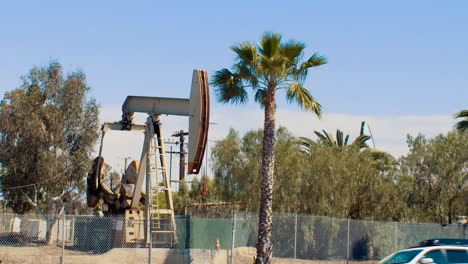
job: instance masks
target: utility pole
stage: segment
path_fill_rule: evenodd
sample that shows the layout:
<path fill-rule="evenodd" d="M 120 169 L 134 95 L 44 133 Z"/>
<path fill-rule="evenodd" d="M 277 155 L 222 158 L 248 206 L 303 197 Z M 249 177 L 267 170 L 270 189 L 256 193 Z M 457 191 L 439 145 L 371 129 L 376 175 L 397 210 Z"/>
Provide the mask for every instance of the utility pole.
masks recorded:
<path fill-rule="evenodd" d="M 165 140 L 164 143 L 166 144 L 170 144 L 170 151 L 165 151 L 166 154 L 170 154 L 169 169 L 169 180 L 171 184 L 173 182 L 172 177 L 172 172 L 173 158 L 173 154 L 180 154 L 179 152 L 173 151 L 173 145 L 176 144 L 177 144 L 177 142 L 169 140 Z"/>
<path fill-rule="evenodd" d="M 131 157 L 125 157 L 124 168 L 124 173 L 127 168 L 127 163 L 128 165 L 127 160 Z"/>
<path fill-rule="evenodd" d="M 368 122 L 364 121 L 363 122 L 362 120 L 361 125 L 360 135 L 363 135 L 364 133 L 364 128 L 366 127 L 364 127 L 366 124 L 369 131 L 371 139 L 372 139 L 373 147 L 375 150 L 375 143 L 373 135 L 370 127 Z"/>
<path fill-rule="evenodd" d="M 186 155 L 184 148 L 184 137 L 190 134 L 181 130 L 180 131 L 173 134 L 172 136 L 175 137 L 179 137 L 180 156 L 179 171 L 179 181 L 185 181 L 185 153 Z"/>
<path fill-rule="evenodd" d="M 170 159 L 169 174 L 170 183 L 172 184 L 172 163 L 173 165 L 172 159 L 173 151 L 173 147 L 171 144 L 170 149 Z"/>

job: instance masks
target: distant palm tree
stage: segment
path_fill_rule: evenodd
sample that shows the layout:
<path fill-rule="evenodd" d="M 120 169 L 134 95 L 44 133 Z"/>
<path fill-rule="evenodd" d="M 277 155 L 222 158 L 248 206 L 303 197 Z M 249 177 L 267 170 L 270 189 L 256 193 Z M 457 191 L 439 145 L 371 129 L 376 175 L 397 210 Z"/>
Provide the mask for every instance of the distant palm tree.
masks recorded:
<path fill-rule="evenodd" d="M 329 133 L 324 130 L 322 130 L 323 134 L 317 131 L 313 131 L 320 139 L 321 140 L 328 145 L 333 146 L 337 146 L 341 147 L 344 146 L 348 146 L 349 135 L 344 136 L 343 132 L 341 130 L 337 129 L 336 134 L 336 140 L 333 140 L 331 133 Z M 365 135 L 364 134 L 359 136 L 349 145 L 353 146 L 357 146 L 360 148 L 368 148 L 368 146 L 366 142 L 367 140 L 371 139 L 371 136 Z"/>
<path fill-rule="evenodd" d="M 463 110 L 459 112 L 455 115 L 455 118 L 462 118 L 462 120 L 458 121 L 456 125 L 455 126 L 458 130 L 465 131 L 468 129 L 468 110 Z"/>
<path fill-rule="evenodd" d="M 262 161 L 261 196 L 259 215 L 259 221 L 256 263 L 271 263 L 272 254 L 271 241 L 272 219 L 272 199 L 274 167 L 274 156 L 276 107 L 276 92 L 283 89 L 286 91 L 286 99 L 290 102 L 295 102 L 304 110 L 314 112 L 319 118 L 322 113 L 321 105 L 314 99 L 307 89 L 302 86 L 310 68 L 326 64 L 326 58 L 314 53 L 307 61 L 301 62 L 306 44 L 291 40 L 283 43 L 280 33 L 265 33 L 257 45 L 245 41 L 234 45 L 230 48 L 236 55 L 236 59 L 230 70 L 225 68 L 214 73 L 212 83 L 216 88 L 217 100 L 222 103 L 244 103 L 248 100 L 247 88 L 252 88 L 255 94 L 254 98 L 264 110 L 264 119 Z"/>
<path fill-rule="evenodd" d="M 362 134 L 353 140 L 352 144 L 348 144 L 349 140 L 349 135 L 344 136 L 344 134 L 341 130 L 337 129 L 336 134 L 336 141 L 333 137 L 331 133 L 322 130 L 322 132 L 314 131 L 319 141 L 315 141 L 309 138 L 305 137 L 300 137 L 297 142 L 298 145 L 301 151 L 308 154 L 312 154 L 314 150 L 320 144 L 325 144 L 326 146 L 344 148 L 354 146 L 369 153 L 375 162 L 380 166 L 395 164 L 398 161 L 389 153 L 372 148 L 369 147 L 366 142 L 373 137 L 363 134 Z"/>
<path fill-rule="evenodd" d="M 344 134 L 341 130 L 337 129 L 336 134 L 336 141 L 333 137 L 332 134 L 324 130 L 322 132 L 314 131 L 319 140 L 318 142 L 312 140 L 312 139 L 305 137 L 299 137 L 299 144 L 302 150 L 309 153 L 311 152 L 315 145 L 321 143 L 330 146 L 343 147 L 352 146 L 356 146 L 361 149 L 369 147 L 366 142 L 372 137 L 364 134 L 359 136 L 350 144 L 348 144 L 349 140 L 349 135 L 344 136 Z"/>

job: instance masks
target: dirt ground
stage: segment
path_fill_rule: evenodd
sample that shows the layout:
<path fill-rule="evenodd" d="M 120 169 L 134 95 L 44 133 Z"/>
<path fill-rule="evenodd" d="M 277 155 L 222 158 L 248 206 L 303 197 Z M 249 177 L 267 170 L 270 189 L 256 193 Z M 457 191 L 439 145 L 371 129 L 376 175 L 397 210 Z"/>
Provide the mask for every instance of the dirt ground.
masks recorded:
<path fill-rule="evenodd" d="M 97 255 L 92 255 L 76 251 L 65 250 L 64 264 L 119 264 L 142 263 L 148 263 L 148 250 L 143 248 L 123 248 L 121 249 L 113 249 L 105 254 Z M 152 254 L 152 264 L 159 264 L 182 263 L 205 264 L 229 264 L 228 251 L 224 250 L 217 252 L 214 250 L 189 250 L 153 249 Z M 62 253 L 62 249 L 57 247 L 50 247 L 43 246 L 39 247 L 0 247 L 0 264 L 55 264 L 60 263 L 60 257 Z M 235 248 L 234 259 L 236 264 L 253 263 L 253 259 L 255 252 L 255 248 Z M 318 261 L 285 259 L 275 258 L 273 263 L 278 264 L 294 264 L 298 263 L 317 264 L 343 264 L 347 261 Z M 348 263 L 371 264 L 377 263 L 372 261 L 360 262 L 355 262 L 351 261 Z"/>

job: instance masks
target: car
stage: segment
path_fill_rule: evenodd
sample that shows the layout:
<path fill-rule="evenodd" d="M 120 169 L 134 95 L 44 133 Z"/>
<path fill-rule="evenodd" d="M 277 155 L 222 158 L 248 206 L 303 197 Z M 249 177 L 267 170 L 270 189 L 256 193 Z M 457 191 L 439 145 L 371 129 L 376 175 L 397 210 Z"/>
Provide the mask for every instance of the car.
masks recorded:
<path fill-rule="evenodd" d="M 421 241 L 418 246 L 439 246 L 443 245 L 462 246 L 468 246 L 468 239 L 462 239 L 442 238 L 432 238 L 434 239 L 425 240 Z"/>
<path fill-rule="evenodd" d="M 418 246 L 398 251 L 388 256 L 379 262 L 379 264 L 401 264 L 405 263 L 410 264 L 456 264 L 463 263 L 468 264 L 468 240 L 464 239 L 431 239 L 422 241 Z"/>

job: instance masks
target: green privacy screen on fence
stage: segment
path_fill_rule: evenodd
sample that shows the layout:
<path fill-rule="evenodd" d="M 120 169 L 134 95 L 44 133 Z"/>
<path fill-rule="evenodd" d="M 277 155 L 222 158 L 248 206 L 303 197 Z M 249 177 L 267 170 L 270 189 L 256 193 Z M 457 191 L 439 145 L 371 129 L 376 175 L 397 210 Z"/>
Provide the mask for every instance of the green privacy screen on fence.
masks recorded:
<path fill-rule="evenodd" d="M 186 228 L 190 229 L 189 239 L 185 240 L 189 242 L 189 246 L 185 245 L 186 248 L 199 249 L 215 249 L 217 239 L 219 239 L 221 249 L 230 249 L 232 241 L 233 219 L 193 218 L 189 220 L 186 218 Z M 236 220 L 235 246 L 248 245 L 249 239 L 252 235 L 252 230 L 245 220 Z M 178 228 L 180 228 L 179 224 Z M 178 235 L 179 231 L 177 231 Z"/>

